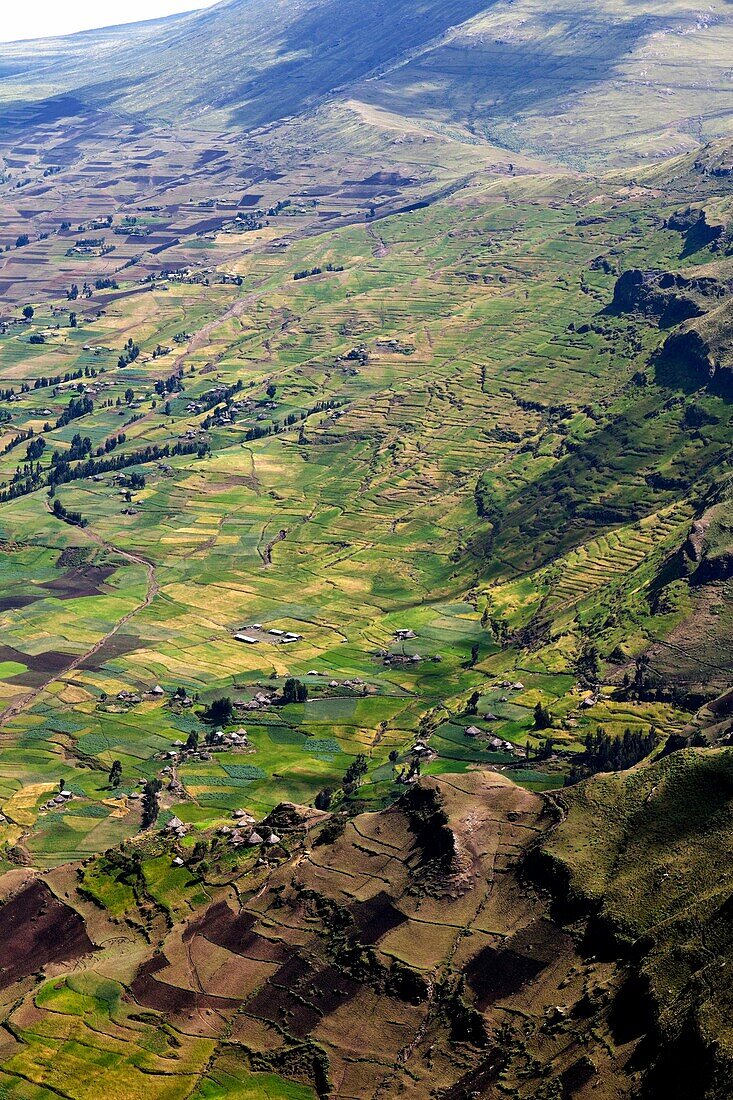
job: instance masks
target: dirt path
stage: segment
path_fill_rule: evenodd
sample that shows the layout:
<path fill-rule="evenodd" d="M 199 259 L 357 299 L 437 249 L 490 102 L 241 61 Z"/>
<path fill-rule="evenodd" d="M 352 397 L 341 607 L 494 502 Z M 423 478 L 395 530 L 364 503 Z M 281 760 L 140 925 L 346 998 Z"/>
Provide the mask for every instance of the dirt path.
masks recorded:
<path fill-rule="evenodd" d="M 258 552 L 262 560 L 264 566 L 268 566 L 272 565 L 272 550 L 277 543 L 285 540 L 287 536 L 287 530 L 281 529 L 276 536 L 269 541 L 263 550 L 258 547 Z"/>
<path fill-rule="evenodd" d="M 96 544 L 134 564 L 144 566 L 147 576 L 147 586 L 144 600 L 125 615 L 101 638 L 85 652 L 72 659 L 67 666 L 50 677 L 30 692 L 11 703 L 0 715 L 0 730 L 12 718 L 23 712 L 28 707 L 53 684 L 63 679 L 92 657 L 136 615 L 149 606 L 159 591 L 154 565 L 142 556 L 122 549 L 106 541 L 89 529 L 83 529 L 85 534 Z"/>
<path fill-rule="evenodd" d="M 185 349 L 176 359 L 174 365 L 174 372 L 181 370 L 188 356 L 206 345 L 214 331 L 229 320 L 237 317 L 257 301 L 260 296 L 260 291 L 255 291 L 237 300 L 223 313 L 204 325 L 192 336 Z"/>
<path fill-rule="evenodd" d="M 389 247 L 382 237 L 376 231 L 372 225 L 367 225 L 366 230 L 368 237 L 373 241 L 373 255 L 377 258 L 381 258 L 387 256 L 389 252 Z"/>

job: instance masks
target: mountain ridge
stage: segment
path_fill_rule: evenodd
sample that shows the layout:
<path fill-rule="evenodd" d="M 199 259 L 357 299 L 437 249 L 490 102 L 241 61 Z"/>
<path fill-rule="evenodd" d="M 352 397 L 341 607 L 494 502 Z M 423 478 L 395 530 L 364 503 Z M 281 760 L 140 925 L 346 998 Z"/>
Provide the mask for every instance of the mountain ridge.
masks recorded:
<path fill-rule="evenodd" d="M 642 10 L 622 0 L 598 0 L 594 8 L 571 6 L 554 13 L 543 12 L 533 0 L 485 4 L 485 0 L 385 3 L 377 11 L 363 0 L 307 0 L 273 8 L 259 0 L 228 0 L 204 11 L 164 21 L 46 44 L 47 60 L 38 72 L 38 52 L 22 44 L 5 48 L 6 60 L 26 70 L 1 82 L 0 95 L 41 99 L 63 92 L 92 107 L 139 119 L 188 119 L 205 126 L 230 125 L 247 132 L 302 116 L 327 102 L 352 97 L 407 118 L 432 117 L 436 124 L 458 126 L 476 139 L 570 164 L 636 163 L 651 153 L 662 156 L 732 132 L 733 116 L 726 105 L 727 77 L 713 43 L 733 41 L 733 21 L 728 6 L 718 0 L 704 18 L 684 0 L 666 6 L 647 0 Z M 90 81 L 87 62 L 89 50 L 95 58 L 95 75 Z M 133 87 L 118 75 L 136 71 Z M 700 65 L 706 65 L 706 80 L 695 77 Z"/>

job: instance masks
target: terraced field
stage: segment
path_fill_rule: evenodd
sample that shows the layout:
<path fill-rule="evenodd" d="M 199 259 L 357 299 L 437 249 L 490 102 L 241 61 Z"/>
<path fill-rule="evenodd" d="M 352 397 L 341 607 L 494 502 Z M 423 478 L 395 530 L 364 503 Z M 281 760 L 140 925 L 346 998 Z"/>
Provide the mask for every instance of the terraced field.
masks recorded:
<path fill-rule="evenodd" d="M 616 275 L 594 263 L 603 242 L 613 238 L 619 263 L 651 267 L 674 262 L 680 234 L 662 227 L 666 198 L 625 197 L 599 222 L 595 185 L 538 177 L 514 185 L 509 206 L 503 184 L 472 185 L 439 206 L 379 221 L 380 255 L 364 228 L 350 227 L 291 245 L 282 254 L 248 255 L 221 267 L 207 285 L 167 278 L 134 295 L 135 282 L 79 305 L 74 329 L 61 305 L 39 305 L 30 323 L 9 325 L 0 345 L 1 385 L 16 389 L 5 444 L 31 432 L 46 445 L 22 493 L 2 504 L 6 570 L 3 775 L 9 792 L 39 783 L 35 807 L 5 806 L 5 839 L 50 866 L 103 847 L 137 827 L 139 809 L 128 797 L 194 729 L 205 735 L 196 713 L 170 701 L 177 687 L 205 702 L 228 693 L 242 708 L 263 689 L 268 700 L 255 711 L 239 710 L 250 744 L 209 762 L 178 760 L 177 776 L 186 798 L 175 813 L 198 828 L 210 827 L 240 805 L 262 815 L 283 799 L 308 803 L 322 787 L 335 787 L 355 754 L 366 752 L 371 770 L 359 797 L 381 801 L 394 791 L 392 750 L 402 761 L 419 731 L 438 725 L 432 772 L 492 759 L 492 746 L 465 740 L 460 718 L 474 689 L 493 706 L 492 687 L 507 673 L 525 685 L 492 733 L 516 745 L 522 760 L 541 741 L 531 714 L 537 700 L 549 702 L 564 722 L 555 739 L 571 751 L 603 721 L 677 731 L 685 721 L 678 705 L 625 703 L 617 720 L 603 708 L 573 719 L 573 639 L 610 585 L 626 601 L 644 589 L 665 553 L 684 538 L 695 508 L 690 500 L 675 502 L 654 470 L 669 469 L 680 444 L 693 477 L 720 450 L 728 424 L 720 419 L 703 442 L 671 437 L 667 426 L 680 414 L 654 385 L 637 395 L 632 380 L 660 340 L 652 326 L 607 313 Z M 596 442 L 619 431 L 628 436 L 627 459 L 610 474 L 629 501 L 610 522 L 569 520 L 562 533 L 532 494 Z M 59 484 L 50 500 L 51 456 L 64 456 L 77 435 L 124 465 Z M 52 815 L 37 814 L 57 776 L 76 786 L 94 814 Z M 551 633 L 550 650 L 496 641 L 498 623 Z M 284 707 L 276 697 L 288 675 L 309 685 L 309 702 Z M 610 489 L 596 467 L 584 503 L 599 510 Z M 543 529 L 528 558 L 522 539 L 510 542 L 512 523 Z M 561 783 L 561 759 L 548 771 L 528 769 L 529 785 Z M 49 509 L 56 500 L 88 522 L 83 529 L 60 521 Z M 15 475 L 20 443 L 5 451 L 1 468 L 9 485 Z M 125 785 L 110 798 L 105 775 L 118 758 Z M 142 350 L 129 366 L 116 363 L 129 339 Z M 89 410 L 61 424 L 71 400 L 88 400 Z M 635 457 L 633 410 L 645 427 L 644 444 Z M 292 273 L 329 265 L 335 270 L 297 281 Z M 236 640 L 256 623 L 257 645 Z M 123 482 L 137 471 L 145 484 L 131 491 Z M 33 333 L 46 334 L 46 342 L 24 352 Z M 399 629 L 416 636 L 395 646 Z M 506 514 L 497 532 L 492 510 Z M 656 435 L 645 430 L 652 408 Z M 726 407 L 711 395 L 705 407 Z"/>
<path fill-rule="evenodd" d="M 729 130 L 724 51 L 729 13 L 609 5 L 581 19 L 539 15 L 531 5 L 426 4 L 420 28 L 390 8 L 362 41 L 363 5 L 297 4 L 279 14 L 281 39 L 273 45 L 270 6 L 247 6 L 259 33 L 244 41 L 235 0 L 165 27 L 166 50 L 150 50 L 149 27 L 38 46 L 45 70 L 15 47 L 0 78 L 0 295 L 0 1096 L 30 1100 L 150 1097 L 172 1100 L 513 1096 L 516 1100 L 725 1100 L 733 1080 L 719 972 L 728 954 L 726 883 L 733 725 L 731 483 L 733 166 Z M 211 93 L 211 73 L 235 55 L 243 84 Z M 111 59 L 135 59 L 136 88 L 105 83 Z M 316 36 L 286 64 L 277 52 L 299 27 Z M 192 26 L 201 34 L 184 83 L 179 78 Z M 519 78 L 534 42 L 533 84 Z M 96 103 L 83 73 L 95 55 Z M 686 1043 L 697 1077 L 675 1059 Z"/>

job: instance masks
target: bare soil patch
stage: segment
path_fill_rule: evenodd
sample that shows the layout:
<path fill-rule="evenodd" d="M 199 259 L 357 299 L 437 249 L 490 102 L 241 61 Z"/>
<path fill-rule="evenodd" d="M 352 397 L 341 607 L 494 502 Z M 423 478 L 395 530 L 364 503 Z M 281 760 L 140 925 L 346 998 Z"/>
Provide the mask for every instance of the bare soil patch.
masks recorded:
<path fill-rule="evenodd" d="M 17 595 L 0 598 L 0 612 L 11 610 L 20 609 L 30 605 L 42 598 L 40 595 L 20 594 Z"/>
<path fill-rule="evenodd" d="M 115 570 L 113 566 L 91 566 L 87 568 L 70 570 L 60 577 L 46 583 L 42 586 L 57 598 L 63 600 L 102 594 L 103 590 L 102 585 Z"/>
<path fill-rule="evenodd" d="M 43 880 L 37 879 L 0 907 L 0 988 L 5 988 L 41 970 L 49 964 L 70 961 L 97 949 L 87 935 L 83 920 L 77 912 L 57 899 Z"/>
<path fill-rule="evenodd" d="M 221 947 L 235 954 L 264 962 L 282 962 L 285 957 L 284 949 L 251 930 L 257 919 L 254 914 L 246 911 L 235 914 L 223 900 L 211 906 L 200 918 L 189 925 L 183 935 L 184 942 L 188 942 L 197 934 L 202 936 L 211 943 Z"/>
<path fill-rule="evenodd" d="M 168 961 L 163 954 L 154 957 L 143 963 L 129 988 L 132 995 L 140 1005 L 162 1012 L 179 1015 L 203 1009 L 209 1009 L 222 1011 L 235 1009 L 239 1004 L 238 1000 L 206 994 L 172 985 L 157 978 L 156 974 L 167 967 Z"/>
<path fill-rule="evenodd" d="M 50 650 L 34 655 L 28 654 L 4 643 L 0 648 L 0 661 L 16 662 L 27 666 L 28 671 L 9 678 L 9 682 L 23 686 L 36 686 L 44 681 L 49 674 L 55 674 L 66 668 L 72 658 L 71 654 L 59 651 Z"/>
<path fill-rule="evenodd" d="M 96 671 L 103 667 L 107 662 L 134 652 L 139 646 L 139 638 L 133 635 L 117 633 L 106 640 L 103 645 L 90 656 L 80 663 L 78 667 L 83 670 L 90 671 Z"/>

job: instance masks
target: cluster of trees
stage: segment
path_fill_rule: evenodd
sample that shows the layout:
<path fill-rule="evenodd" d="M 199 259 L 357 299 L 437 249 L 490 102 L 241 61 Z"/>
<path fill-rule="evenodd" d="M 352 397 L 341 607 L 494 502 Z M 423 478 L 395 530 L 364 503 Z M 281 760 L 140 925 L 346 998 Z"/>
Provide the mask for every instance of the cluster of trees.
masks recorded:
<path fill-rule="evenodd" d="M 354 758 L 345 771 L 342 781 L 342 788 L 346 794 L 353 793 L 360 785 L 368 770 L 368 760 L 366 754 L 360 753 Z M 317 809 L 326 811 L 331 808 L 335 793 L 332 787 L 325 787 L 316 795 L 314 804 Z M 344 830 L 338 828 L 339 833 Z M 398 755 L 395 753 L 395 760 Z"/>
<path fill-rule="evenodd" d="M 294 273 L 293 278 L 296 281 L 319 275 L 324 272 L 340 272 L 344 270 L 343 265 L 334 265 L 328 262 L 324 268 L 317 266 L 310 269 L 305 269 Z"/>
<path fill-rule="evenodd" d="M 593 771 L 614 771 L 623 770 L 631 767 L 649 755 L 658 744 L 658 739 L 653 727 L 645 734 L 627 728 L 622 736 L 611 736 L 600 726 L 595 733 L 588 733 L 585 742 L 585 751 L 586 761 Z"/>
<path fill-rule="evenodd" d="M 69 450 L 66 455 L 68 460 L 79 460 L 84 458 L 91 453 L 92 447 L 92 443 L 89 437 L 83 437 L 77 431 L 72 438 Z"/>
<path fill-rule="evenodd" d="M 53 462 L 48 474 L 47 483 L 53 490 L 56 485 L 82 479 L 141 464 L 148 464 L 174 455 L 197 454 L 203 458 L 210 450 L 209 445 L 203 442 L 187 441 L 179 441 L 172 446 L 149 445 L 144 449 L 106 459 L 90 458 L 73 467 L 65 456 L 60 456 Z M 33 476 L 24 481 L 16 481 L 9 487 L 0 491 L 0 504 L 35 491 L 41 485 L 40 468 Z"/>
<path fill-rule="evenodd" d="M 183 383 L 179 375 L 175 374 L 164 380 L 156 380 L 154 387 L 156 392 L 161 396 L 180 391 L 184 389 Z"/>
<path fill-rule="evenodd" d="M 67 293 L 67 300 L 73 301 L 77 300 L 80 296 L 86 299 L 92 298 L 93 294 L 92 288 L 85 281 L 81 291 L 81 293 L 77 284 L 72 284 L 70 289 Z"/>
<path fill-rule="evenodd" d="M 283 704 L 302 703 L 307 702 L 308 696 L 308 687 L 299 680 L 294 678 L 288 678 L 285 682 L 283 690 Z"/>
<path fill-rule="evenodd" d="M 134 342 L 132 338 L 129 338 L 118 360 L 118 367 L 122 368 L 126 367 L 135 361 L 140 356 L 140 347 Z"/>
<path fill-rule="evenodd" d="M 38 461 L 46 448 L 46 443 L 44 439 L 39 437 L 36 437 L 31 440 L 26 450 L 26 458 L 29 462 Z"/>
<path fill-rule="evenodd" d="M 368 761 L 365 754 L 359 753 L 348 766 L 344 774 L 342 782 L 345 791 L 349 792 L 357 788 L 368 771 Z"/>
<path fill-rule="evenodd" d="M 150 828 L 154 824 L 158 817 L 159 813 L 159 804 L 158 797 L 162 787 L 162 783 L 158 778 L 154 778 L 147 781 L 143 788 L 142 805 L 142 825 L 144 829 Z"/>
<path fill-rule="evenodd" d="M 282 428 L 279 421 L 275 421 L 270 424 L 262 425 L 256 425 L 248 430 L 245 434 L 245 441 L 251 441 L 278 433 L 286 427 L 291 426 L 299 420 L 304 421 L 310 416 L 322 412 L 331 410 L 339 407 L 345 403 L 344 400 L 335 400 L 320 401 L 305 411 L 298 414 L 289 414 L 283 422 Z M 207 427 L 206 421 L 201 427 Z M 304 442 L 304 436 L 302 436 L 300 442 Z M 301 427 L 302 434 L 305 427 Z"/>
<path fill-rule="evenodd" d="M 148 464 L 173 455 L 200 453 L 207 453 L 209 445 L 193 442 L 179 441 L 171 447 L 170 445 L 149 445 L 142 449 L 108 458 L 90 458 L 75 467 L 71 466 L 65 456 L 61 455 L 50 472 L 49 478 L 51 484 L 58 484 L 119 470 L 132 466 Z"/>
<path fill-rule="evenodd" d="M 326 811 L 330 809 L 333 799 L 333 789 L 329 787 L 325 787 L 316 795 L 314 804 L 317 809 L 324 811 Z"/>
<path fill-rule="evenodd" d="M 93 411 L 93 402 L 88 396 L 82 396 L 81 397 L 71 398 L 66 410 L 60 415 L 56 422 L 56 428 L 64 427 L 73 420 L 87 415 Z"/>
<path fill-rule="evenodd" d="M 63 375 L 51 376 L 41 376 L 36 379 L 33 384 L 33 389 L 46 388 L 50 386 L 58 386 L 63 382 L 67 382 L 81 378 L 86 373 L 87 376 L 96 377 L 97 371 L 93 368 L 86 368 L 86 371 L 79 370 L 72 372 L 68 372 Z"/>
<path fill-rule="evenodd" d="M 245 441 L 252 441 L 269 436 L 278 430 L 277 425 L 270 424 L 266 425 L 256 425 L 245 432 Z M 210 426 L 205 423 L 201 426 L 206 427 Z"/>
<path fill-rule="evenodd" d="M 203 716 L 204 720 L 216 724 L 225 725 L 231 722 L 233 715 L 233 704 L 231 698 L 229 696 L 214 699 L 206 709 Z"/>
<path fill-rule="evenodd" d="M 51 457 L 51 466 L 55 473 L 57 468 L 64 465 L 68 467 L 70 462 L 83 459 L 91 454 L 92 446 L 90 437 L 82 437 L 80 433 L 75 433 L 68 451 L 54 451 Z M 96 449 L 96 456 L 101 457 L 109 453 L 125 442 L 126 438 L 126 433 L 119 433 L 118 435 L 110 437 Z M 63 480 L 59 477 L 54 476 L 51 480 Z"/>
<path fill-rule="evenodd" d="M 80 512 L 67 510 L 58 498 L 54 500 L 52 512 L 57 518 L 71 525 L 82 527 L 86 527 L 88 522 Z"/>
<path fill-rule="evenodd" d="M 549 728 L 552 724 L 552 716 L 547 706 L 540 701 L 538 701 L 534 709 L 534 728 L 539 730 Z"/>
<path fill-rule="evenodd" d="M 122 766 L 121 761 L 115 760 L 111 766 L 108 779 L 111 787 L 116 789 L 120 786 L 122 779 Z"/>
<path fill-rule="evenodd" d="M 106 439 L 104 444 L 97 448 L 96 453 L 97 457 L 100 457 L 104 454 L 108 454 L 126 441 L 126 433 L 122 432 L 117 434 L 116 436 L 111 436 Z"/>
<path fill-rule="evenodd" d="M 234 385 L 226 387 L 218 387 L 202 395 L 196 399 L 198 404 L 203 406 L 204 410 L 208 410 L 213 408 L 218 404 L 223 403 L 228 406 L 235 395 L 241 391 L 243 387 L 243 381 L 239 380 Z"/>
<path fill-rule="evenodd" d="M 585 740 L 585 750 L 581 764 L 574 764 L 566 780 L 569 785 L 598 772 L 626 770 L 650 755 L 659 743 L 657 735 L 652 726 L 646 734 L 627 728 L 622 736 L 612 736 L 600 726 L 596 731 L 588 733 Z"/>

